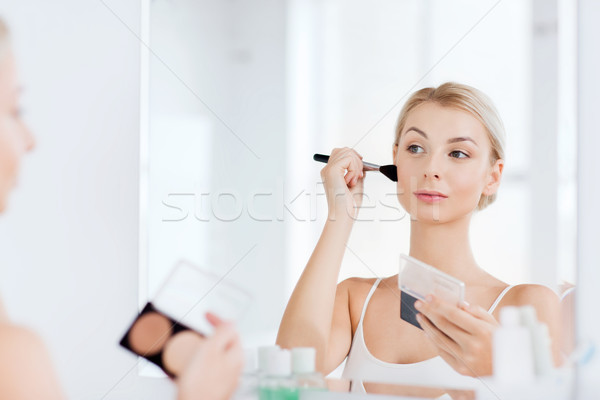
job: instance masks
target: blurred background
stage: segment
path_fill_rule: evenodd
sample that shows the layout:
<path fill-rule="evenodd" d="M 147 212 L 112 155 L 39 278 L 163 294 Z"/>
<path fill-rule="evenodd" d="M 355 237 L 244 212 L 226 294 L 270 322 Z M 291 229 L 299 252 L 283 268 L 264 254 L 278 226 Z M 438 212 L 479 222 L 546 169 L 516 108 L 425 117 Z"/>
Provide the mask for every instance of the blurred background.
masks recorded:
<path fill-rule="evenodd" d="M 475 86 L 492 97 L 505 123 L 508 142 L 505 174 L 496 203 L 474 217 L 471 241 L 480 266 L 509 283 L 542 282 L 560 292 L 565 284 L 576 284 L 576 27 L 576 2 L 564 0 L 452 0 L 352 1 L 330 0 L 185 0 L 14 2 L 1 0 L 0 13 L 11 27 L 24 89 L 23 105 L 38 142 L 36 151 L 26 159 L 17 192 L 0 224 L 2 251 L 0 292 L 11 317 L 38 330 L 49 345 L 68 394 L 76 399 L 165 398 L 173 389 L 161 380 L 146 377 L 154 373 L 116 345 L 142 303 L 146 302 L 176 262 L 183 257 L 244 287 L 254 297 L 245 318 L 238 322 L 246 347 L 272 343 L 286 302 L 318 238 L 326 217 L 326 202 L 314 153 L 329 153 L 333 147 L 354 147 L 368 162 L 391 164 L 394 129 L 399 110 L 412 91 L 452 80 Z M 366 197 L 350 240 L 340 276 L 385 276 L 397 273 L 399 253 L 408 253 L 409 219 L 396 201 L 394 184 L 377 174 L 367 175 Z"/>

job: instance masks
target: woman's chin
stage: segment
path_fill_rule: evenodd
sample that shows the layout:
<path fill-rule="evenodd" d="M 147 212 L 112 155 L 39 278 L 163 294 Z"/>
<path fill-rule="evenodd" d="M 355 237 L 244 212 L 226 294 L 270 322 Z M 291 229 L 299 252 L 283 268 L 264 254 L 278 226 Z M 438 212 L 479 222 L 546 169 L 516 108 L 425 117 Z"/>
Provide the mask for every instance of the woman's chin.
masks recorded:
<path fill-rule="evenodd" d="M 417 215 L 411 215 L 411 221 L 426 224 L 432 224 L 432 225 L 444 223 L 445 221 L 441 216 L 429 215 L 425 215 L 419 214 Z"/>

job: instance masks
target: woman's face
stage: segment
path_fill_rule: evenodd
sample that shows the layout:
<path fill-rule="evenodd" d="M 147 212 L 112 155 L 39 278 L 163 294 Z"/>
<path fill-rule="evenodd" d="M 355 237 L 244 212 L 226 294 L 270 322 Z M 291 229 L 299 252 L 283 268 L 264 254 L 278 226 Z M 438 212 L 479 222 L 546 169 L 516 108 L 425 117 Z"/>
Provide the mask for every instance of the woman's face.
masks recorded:
<path fill-rule="evenodd" d="M 491 145 L 485 128 L 478 120 L 465 111 L 441 106 L 433 102 L 427 102 L 418 106 L 410 112 L 400 138 L 398 145 L 394 147 L 394 161 L 398 171 L 398 200 L 414 221 L 439 223 L 453 221 L 471 214 L 476 208 L 481 196 L 494 194 L 500 182 L 504 161 L 499 160 L 492 166 L 491 161 Z"/>
<path fill-rule="evenodd" d="M 34 148 L 34 139 L 21 118 L 19 107 L 19 90 L 14 57 L 12 51 L 7 51 L 0 60 L 0 212 L 5 210 L 9 194 L 16 185 L 20 161 L 24 153 Z"/>

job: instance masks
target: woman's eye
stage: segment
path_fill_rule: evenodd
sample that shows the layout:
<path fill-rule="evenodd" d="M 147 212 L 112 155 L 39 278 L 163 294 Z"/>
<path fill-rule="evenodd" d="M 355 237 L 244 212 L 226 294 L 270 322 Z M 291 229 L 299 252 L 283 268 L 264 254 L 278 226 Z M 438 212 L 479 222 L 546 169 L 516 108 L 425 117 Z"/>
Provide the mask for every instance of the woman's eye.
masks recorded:
<path fill-rule="evenodd" d="M 409 152 L 414 154 L 421 153 L 424 151 L 420 146 L 412 144 L 414 145 L 408 145 L 407 149 Z"/>
<path fill-rule="evenodd" d="M 450 156 L 454 158 L 468 158 L 469 156 L 465 153 L 461 151 L 455 150 L 450 153 Z"/>

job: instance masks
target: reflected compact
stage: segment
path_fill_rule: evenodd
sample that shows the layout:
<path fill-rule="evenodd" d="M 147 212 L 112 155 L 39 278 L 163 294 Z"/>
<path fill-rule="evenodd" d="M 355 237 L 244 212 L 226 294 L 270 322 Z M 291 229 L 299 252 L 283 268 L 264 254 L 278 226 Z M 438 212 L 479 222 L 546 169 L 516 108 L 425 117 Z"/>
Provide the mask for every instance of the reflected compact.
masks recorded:
<path fill-rule="evenodd" d="M 432 294 L 450 303 L 454 303 L 458 306 L 464 299 L 464 283 L 457 279 L 441 271 L 436 268 L 407 255 L 401 254 L 400 259 L 400 267 L 398 277 L 398 285 L 401 292 L 401 303 L 400 308 L 401 318 L 418 328 L 422 329 L 416 318 L 418 312 L 413 305 L 418 300 L 424 301 L 427 295 Z"/>
<path fill-rule="evenodd" d="M 204 336 L 212 334 L 213 328 L 205 318 L 206 313 L 210 312 L 226 320 L 235 321 L 242 315 L 249 303 L 250 297 L 246 292 L 215 274 L 202 270 L 186 261 L 181 261 L 176 265 L 152 300 L 146 304 L 119 343 L 125 348 L 137 355 L 145 358 L 162 369 L 168 376 L 175 378 L 180 374 L 203 341 Z"/>

